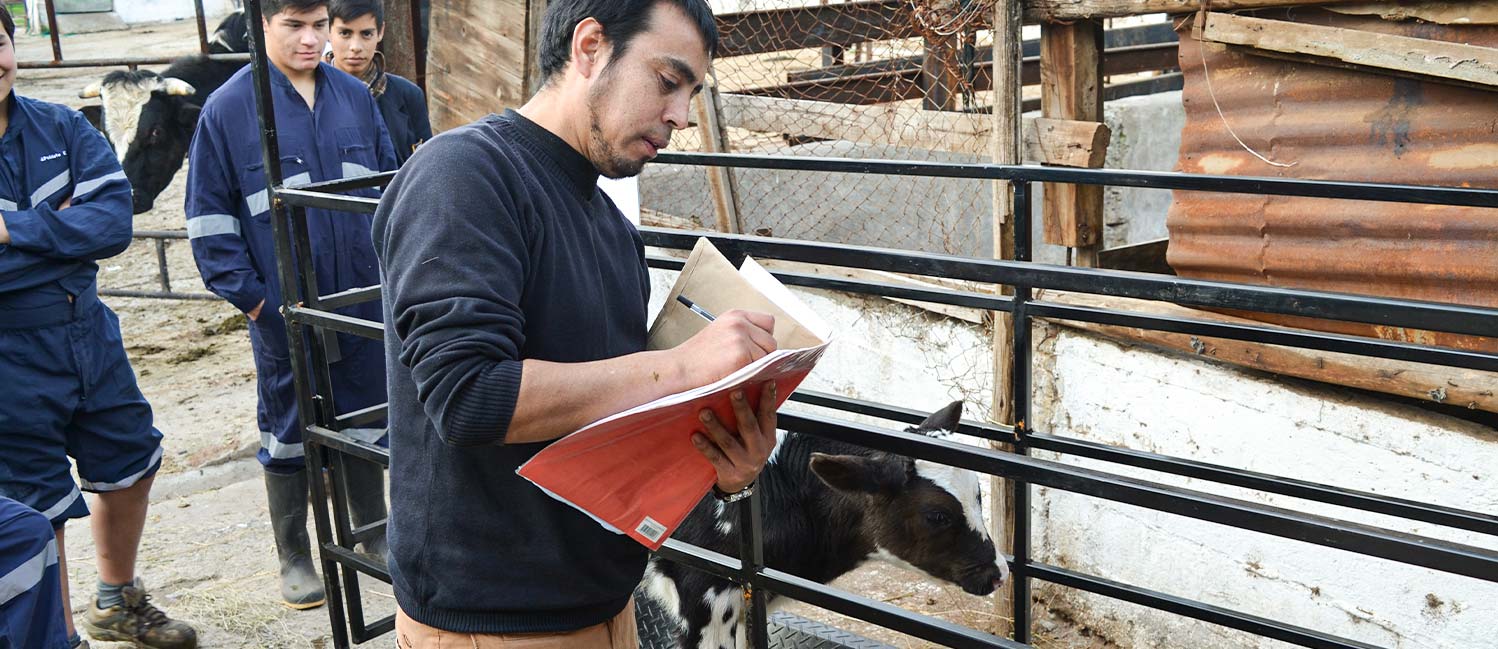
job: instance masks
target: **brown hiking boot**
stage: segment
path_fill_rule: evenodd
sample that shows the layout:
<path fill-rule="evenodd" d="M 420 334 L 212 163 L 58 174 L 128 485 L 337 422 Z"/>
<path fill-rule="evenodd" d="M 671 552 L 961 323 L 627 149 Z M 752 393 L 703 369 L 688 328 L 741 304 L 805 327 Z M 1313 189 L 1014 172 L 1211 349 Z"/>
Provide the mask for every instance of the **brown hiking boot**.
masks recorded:
<path fill-rule="evenodd" d="M 185 623 L 168 618 L 165 613 L 151 603 L 151 597 L 145 590 L 139 578 L 134 583 L 123 588 L 124 605 L 105 609 L 98 608 L 96 600 L 85 613 L 83 624 L 91 639 L 107 641 L 132 642 L 139 647 L 151 649 L 197 649 L 197 638 L 195 630 Z"/>

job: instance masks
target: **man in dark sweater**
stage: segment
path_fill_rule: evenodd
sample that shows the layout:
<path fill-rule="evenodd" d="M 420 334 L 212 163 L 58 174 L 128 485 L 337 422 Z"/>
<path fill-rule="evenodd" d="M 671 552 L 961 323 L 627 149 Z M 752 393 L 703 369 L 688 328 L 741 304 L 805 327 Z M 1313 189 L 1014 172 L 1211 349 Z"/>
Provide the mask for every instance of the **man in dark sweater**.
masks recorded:
<path fill-rule="evenodd" d="M 677 391 L 710 383 L 775 349 L 772 317 L 730 310 L 675 350 L 645 351 L 649 286 L 641 236 L 597 186 L 598 176 L 634 176 L 669 140 L 672 130 L 687 128 L 691 98 L 700 90 L 718 34 L 704 0 L 551 0 L 544 20 L 539 57 L 545 85 L 524 107 L 444 133 L 419 149 L 386 191 L 374 221 L 374 238 L 383 273 L 391 446 L 390 566 L 398 605 L 396 631 L 403 649 L 458 642 L 468 646 L 500 646 L 515 633 L 556 635 L 556 647 L 635 647 L 630 594 L 642 576 L 647 554 L 641 546 L 550 497 L 515 474 L 515 469 L 550 442 L 600 418 Z M 749 488 L 775 445 L 774 387 L 766 385 L 759 413 L 737 398 L 734 421 L 720 422 L 706 410 L 695 442 L 717 471 L 720 498 Z"/>

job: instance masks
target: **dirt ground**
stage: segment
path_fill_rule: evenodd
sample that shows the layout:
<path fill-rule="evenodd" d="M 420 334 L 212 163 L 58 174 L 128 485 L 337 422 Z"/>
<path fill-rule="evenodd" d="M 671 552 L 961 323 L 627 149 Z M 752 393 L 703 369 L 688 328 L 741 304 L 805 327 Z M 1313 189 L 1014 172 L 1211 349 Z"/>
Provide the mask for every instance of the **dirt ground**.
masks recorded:
<path fill-rule="evenodd" d="M 260 474 L 252 455 L 258 446 L 253 369 L 243 317 L 225 302 L 111 298 L 106 301 L 119 314 L 129 355 L 165 438 L 166 452 L 141 550 L 139 571 L 165 610 L 198 626 L 203 648 L 330 647 L 328 610 L 293 611 L 280 605 L 276 587 L 276 561 Z M 937 584 L 896 568 L 876 565 L 844 577 L 835 584 L 852 592 L 990 632 L 1002 627 L 990 599 L 966 595 L 954 586 Z M 189 52 L 196 46 L 195 25 L 185 21 L 122 31 L 63 37 L 63 53 L 68 59 L 114 56 L 159 56 Z M 27 69 L 20 72 L 17 89 L 21 94 L 73 106 L 81 105 L 76 92 L 106 71 L 101 69 Z M 100 284 L 103 289 L 157 290 L 154 243 L 138 240 L 126 253 L 101 263 Z M 75 603 L 95 587 L 94 551 L 86 523 L 77 520 L 69 526 L 67 552 Z M 156 209 L 136 217 L 136 230 L 182 230 L 185 169 L 156 201 Z M 902 648 L 932 645 L 797 603 L 790 610 Z M 176 291 L 204 291 L 185 240 L 168 244 L 169 272 Z M 1097 640 L 1042 620 L 1042 647 L 1102 647 Z M 372 620 L 394 609 L 388 586 L 366 579 L 363 600 Z M 50 46 L 44 38 L 22 35 L 18 39 L 18 60 L 50 60 Z M 93 643 L 102 649 L 124 649 L 125 644 Z M 375 646 L 389 646 L 388 637 L 371 642 Z"/>

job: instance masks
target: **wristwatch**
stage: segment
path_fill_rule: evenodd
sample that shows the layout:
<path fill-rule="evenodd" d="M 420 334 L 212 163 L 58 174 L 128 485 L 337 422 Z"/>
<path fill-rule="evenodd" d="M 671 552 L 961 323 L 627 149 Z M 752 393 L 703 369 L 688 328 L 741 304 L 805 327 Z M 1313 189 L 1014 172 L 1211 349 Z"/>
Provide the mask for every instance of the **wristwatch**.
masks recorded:
<path fill-rule="evenodd" d="M 729 493 L 723 492 L 715 483 L 712 488 L 712 493 L 717 500 L 724 503 L 732 503 L 746 498 L 752 495 L 757 479 L 737 492 Z"/>

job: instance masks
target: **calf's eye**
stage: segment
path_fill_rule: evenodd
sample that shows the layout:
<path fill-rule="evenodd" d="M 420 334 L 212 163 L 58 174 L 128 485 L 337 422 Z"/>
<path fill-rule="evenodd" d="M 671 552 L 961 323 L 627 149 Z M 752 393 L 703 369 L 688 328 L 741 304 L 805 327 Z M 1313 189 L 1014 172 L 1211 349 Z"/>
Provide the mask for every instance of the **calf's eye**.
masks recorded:
<path fill-rule="evenodd" d="M 938 528 L 950 525 L 952 518 L 946 511 L 932 510 L 923 513 L 923 517 L 929 526 Z"/>

